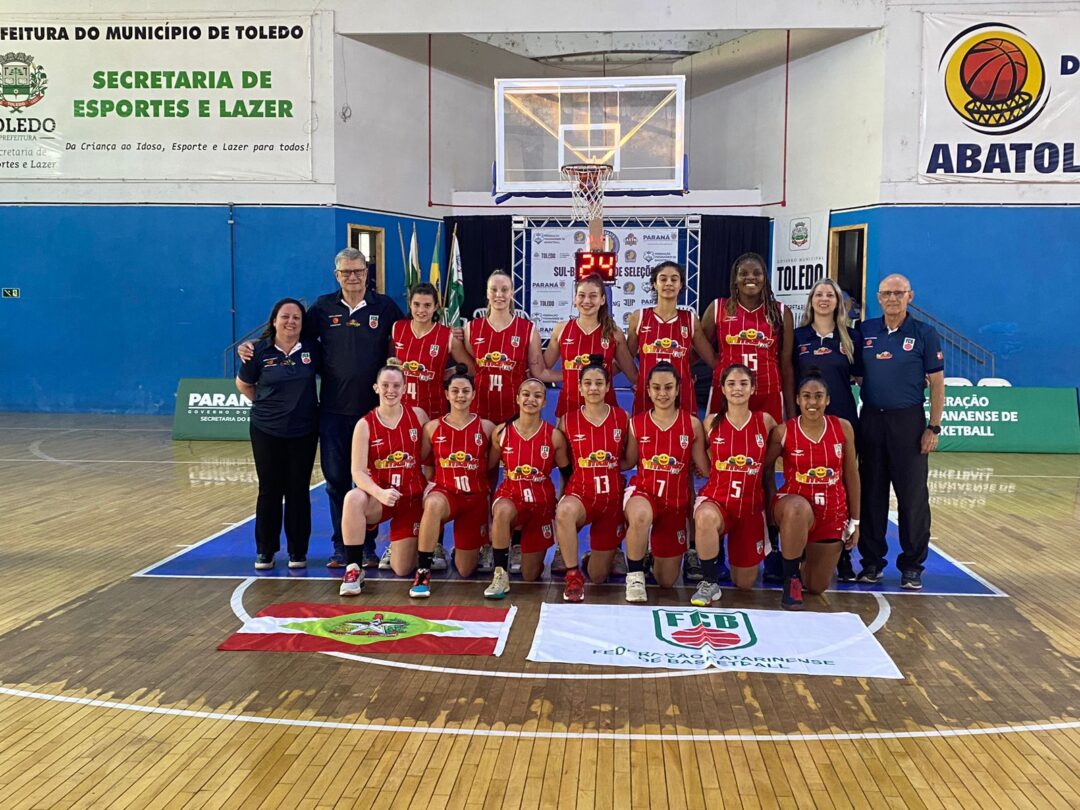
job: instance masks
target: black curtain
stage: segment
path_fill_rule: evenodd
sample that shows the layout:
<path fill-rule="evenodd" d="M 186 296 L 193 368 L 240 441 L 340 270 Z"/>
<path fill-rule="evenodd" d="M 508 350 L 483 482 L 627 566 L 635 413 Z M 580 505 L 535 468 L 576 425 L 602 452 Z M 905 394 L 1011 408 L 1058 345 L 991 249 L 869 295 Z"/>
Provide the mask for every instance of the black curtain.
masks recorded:
<path fill-rule="evenodd" d="M 730 289 L 730 274 L 733 261 L 744 252 L 757 252 L 766 259 L 767 273 L 770 250 L 769 217 L 726 215 L 701 215 L 701 237 L 699 265 L 699 315 L 715 298 L 727 296 Z"/>
<path fill-rule="evenodd" d="M 448 268 L 451 237 L 456 226 L 461 259 L 465 300 L 463 315 L 468 321 L 475 309 L 486 306 L 486 280 L 489 274 L 496 269 L 503 269 L 512 274 L 513 251 L 512 238 L 512 217 L 508 215 L 495 216 L 464 216 L 444 218 L 444 254 L 442 267 Z"/>

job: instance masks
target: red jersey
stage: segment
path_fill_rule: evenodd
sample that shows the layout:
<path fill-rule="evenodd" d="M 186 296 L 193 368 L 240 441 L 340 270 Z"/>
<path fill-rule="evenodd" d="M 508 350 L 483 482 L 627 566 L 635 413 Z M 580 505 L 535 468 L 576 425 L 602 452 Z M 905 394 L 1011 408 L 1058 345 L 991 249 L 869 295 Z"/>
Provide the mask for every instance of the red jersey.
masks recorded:
<path fill-rule="evenodd" d="M 762 395 L 782 392 L 778 343 L 782 336 L 768 321 L 764 303 L 753 310 L 748 310 L 736 302 L 734 314 L 727 314 L 726 307 L 729 299 L 719 298 L 714 303 L 718 349 L 718 361 L 713 374 L 713 390 L 720 389 L 720 377 L 724 369 L 733 364 L 744 364 L 756 373 L 756 394 Z M 782 317 L 784 309 L 783 304 L 778 304 Z"/>
<path fill-rule="evenodd" d="M 666 322 L 657 316 L 654 308 L 650 307 L 642 310 L 637 332 L 639 369 L 633 410 L 636 415 L 652 408 L 647 392 L 648 374 L 658 362 L 667 361 L 673 364 L 680 377 L 680 408 L 686 412 L 696 414 L 697 410 L 693 378 L 690 368 L 695 315 L 690 311 L 680 309 L 672 320 Z"/>
<path fill-rule="evenodd" d="M 763 412 L 753 412 L 742 429 L 737 427 L 725 416 L 721 416 L 708 435 L 710 464 L 710 478 L 699 495 L 721 504 L 727 514 L 734 518 L 752 515 L 762 510 L 764 505 L 764 493 L 762 488 L 763 462 L 766 452 L 768 433 L 765 425 Z"/>
<path fill-rule="evenodd" d="M 651 410 L 636 415 L 630 421 L 630 428 L 638 443 L 639 458 L 636 476 L 631 483 L 638 489 L 651 495 L 659 505 L 676 509 L 685 509 L 689 503 L 691 495 L 690 480 L 692 469 L 692 447 L 694 440 L 694 432 L 690 414 L 680 410 L 671 426 L 665 429 L 656 425 Z"/>
<path fill-rule="evenodd" d="M 599 324 L 590 332 L 583 331 L 576 319 L 571 319 L 563 330 L 560 339 L 560 355 L 562 359 L 563 377 L 563 387 L 556 409 L 556 416 L 561 416 L 580 407 L 583 403 L 579 388 L 580 370 L 589 364 L 590 355 L 602 355 L 604 365 L 610 377 L 614 378 L 614 360 L 616 348 L 616 339 L 603 337 L 602 328 Z M 614 389 L 610 387 L 605 400 L 610 405 L 617 404 Z"/>
<path fill-rule="evenodd" d="M 447 417 L 440 418 L 431 438 L 435 467 L 435 483 L 451 492 L 467 495 L 486 494 L 488 490 L 487 476 L 489 439 L 483 429 L 480 417 L 474 414 L 472 420 L 463 427 L 455 427 L 447 422 Z"/>
<path fill-rule="evenodd" d="M 542 422 L 536 432 L 527 439 L 518 431 L 516 422 L 512 422 L 503 431 L 501 439 L 501 454 L 505 475 L 496 492 L 496 498 L 505 497 L 519 504 L 544 502 L 554 505 L 555 492 L 551 477 L 555 462 L 553 441 L 554 427 L 546 422 Z"/>
<path fill-rule="evenodd" d="M 376 410 L 369 411 L 363 418 L 367 424 L 369 433 L 368 452 L 368 474 L 380 487 L 397 489 L 405 498 L 421 496 L 427 483 L 421 471 L 420 456 L 422 425 L 415 412 L 413 406 L 405 404 L 402 408 L 402 413 L 394 426 L 384 423 Z"/>
<path fill-rule="evenodd" d="M 470 347 L 477 363 L 476 394 L 473 409 L 479 415 L 496 423 L 506 422 L 516 411 L 516 391 L 528 374 L 528 353 L 533 324 L 524 317 L 515 316 L 507 326 L 500 330 L 494 328 L 486 318 L 477 318 L 470 323 L 469 332 Z"/>
<path fill-rule="evenodd" d="M 616 407 L 611 407 L 608 414 L 602 422 L 595 424 L 588 419 L 580 408 L 567 414 L 564 421 L 565 431 L 574 470 L 564 493 L 582 497 L 583 502 L 599 498 L 611 498 L 621 500 L 624 481 L 621 472 L 621 462 L 627 434 L 629 418 L 625 412 Z"/>
<path fill-rule="evenodd" d="M 784 460 L 784 483 L 780 491 L 787 494 L 796 494 L 805 498 L 814 508 L 815 514 L 820 513 L 843 523 L 848 515 L 846 491 L 843 479 L 845 440 L 844 432 L 837 417 L 825 415 L 826 427 L 820 439 L 815 442 L 806 436 L 800 426 L 800 417 L 787 421 L 782 456 Z"/>
<path fill-rule="evenodd" d="M 444 373 L 450 353 L 452 334 L 450 328 L 442 324 L 435 324 L 423 337 L 417 337 L 413 331 L 411 319 L 398 320 L 393 324 L 392 335 L 394 346 L 394 355 L 401 363 L 405 378 L 405 393 L 402 401 L 423 409 L 429 416 L 436 417 L 448 412 L 448 404 L 442 384 Z"/>

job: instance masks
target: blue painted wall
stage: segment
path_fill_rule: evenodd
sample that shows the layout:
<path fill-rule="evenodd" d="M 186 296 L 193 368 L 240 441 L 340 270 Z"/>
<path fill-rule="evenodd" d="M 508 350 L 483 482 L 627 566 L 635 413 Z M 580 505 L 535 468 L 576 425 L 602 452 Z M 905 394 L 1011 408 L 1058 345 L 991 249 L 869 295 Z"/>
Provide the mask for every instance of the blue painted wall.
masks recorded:
<path fill-rule="evenodd" d="M 212 377 L 224 374 L 223 350 L 233 341 L 232 293 L 235 278 L 237 337 L 264 323 L 274 302 L 285 295 L 312 300 L 336 287 L 332 257 L 346 244 L 348 223 L 386 227 L 387 291 L 404 303 L 404 281 L 396 228 L 399 221 L 408 239 L 416 220 L 425 280 L 434 244 L 437 222 L 332 207 L 236 206 L 230 251 L 229 206 L 143 206 L 0 206 L 0 229 L 10 249 L 0 267 L 0 286 L 21 288 L 21 299 L 0 301 L 0 338 L 6 347 L 0 378 L 0 411 L 89 411 L 172 414 L 177 382 L 180 377 Z"/>
<path fill-rule="evenodd" d="M 1080 330 L 1075 328 L 1080 270 L 1080 207 L 881 207 L 832 214 L 831 226 L 868 223 L 867 266 L 868 317 L 881 315 L 874 294 L 879 280 L 890 273 L 903 273 L 911 280 L 917 305 L 996 354 L 998 375 L 1008 379 L 1015 385 L 1080 387 Z"/>

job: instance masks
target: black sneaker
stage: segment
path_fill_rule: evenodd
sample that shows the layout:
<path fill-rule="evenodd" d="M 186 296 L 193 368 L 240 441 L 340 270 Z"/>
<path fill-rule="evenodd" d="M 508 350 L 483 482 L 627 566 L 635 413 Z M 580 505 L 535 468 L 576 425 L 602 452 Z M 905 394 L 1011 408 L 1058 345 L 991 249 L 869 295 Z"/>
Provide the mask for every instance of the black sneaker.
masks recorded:
<path fill-rule="evenodd" d="M 732 583 L 730 569 L 721 555 L 717 560 L 717 582 Z"/>
<path fill-rule="evenodd" d="M 783 559 L 780 550 L 773 550 L 766 555 L 763 566 L 762 581 L 766 583 L 771 583 L 775 584 L 783 582 Z"/>
<path fill-rule="evenodd" d="M 785 581 L 781 603 L 782 608 L 786 610 L 797 611 L 803 609 L 802 587 L 801 578 L 793 576 L 789 578 Z"/>
<path fill-rule="evenodd" d="M 289 569 L 304 569 L 307 565 L 306 556 L 294 555 L 290 555 L 288 565 Z"/>
<path fill-rule="evenodd" d="M 856 581 L 860 583 L 877 584 L 881 582 L 883 578 L 883 567 L 874 565 L 866 565 L 859 573 Z"/>
<path fill-rule="evenodd" d="M 908 590 L 922 590 L 921 572 L 917 571 L 903 571 L 901 574 L 901 588 Z"/>
<path fill-rule="evenodd" d="M 257 554 L 254 566 L 256 570 L 266 570 L 273 569 L 275 563 L 273 554 Z"/>
<path fill-rule="evenodd" d="M 852 564 L 850 550 L 843 550 L 837 565 L 837 579 L 841 582 L 855 582 L 857 577 Z"/>
<path fill-rule="evenodd" d="M 695 549 L 688 549 L 684 556 L 683 563 L 683 579 L 687 582 L 700 582 L 704 578 L 698 553 Z"/>

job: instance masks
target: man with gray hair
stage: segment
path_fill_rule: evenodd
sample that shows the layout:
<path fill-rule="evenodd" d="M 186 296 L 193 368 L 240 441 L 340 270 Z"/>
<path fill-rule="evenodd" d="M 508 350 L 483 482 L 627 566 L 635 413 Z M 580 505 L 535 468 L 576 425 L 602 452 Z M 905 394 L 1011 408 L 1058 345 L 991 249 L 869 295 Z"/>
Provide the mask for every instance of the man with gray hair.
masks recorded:
<path fill-rule="evenodd" d="M 377 405 L 374 385 L 378 371 L 387 361 L 393 323 L 405 316 L 392 298 L 369 289 L 369 269 L 365 254 L 353 248 L 345 248 L 335 256 L 335 275 L 341 289 L 319 297 L 307 311 L 302 340 L 319 340 L 323 353 L 320 395 L 320 459 L 328 496 L 333 530 L 333 552 L 327 564 L 329 568 L 344 568 L 347 563 L 341 525 L 344 498 L 353 485 L 351 467 L 351 449 L 354 427 L 361 417 Z M 372 568 L 378 565 L 373 532 L 364 542 L 363 567 Z M 251 355 L 251 343 L 245 343 L 237 350 L 243 360 Z"/>

